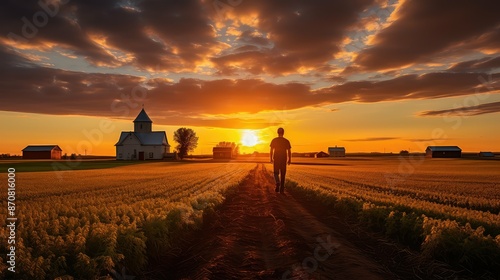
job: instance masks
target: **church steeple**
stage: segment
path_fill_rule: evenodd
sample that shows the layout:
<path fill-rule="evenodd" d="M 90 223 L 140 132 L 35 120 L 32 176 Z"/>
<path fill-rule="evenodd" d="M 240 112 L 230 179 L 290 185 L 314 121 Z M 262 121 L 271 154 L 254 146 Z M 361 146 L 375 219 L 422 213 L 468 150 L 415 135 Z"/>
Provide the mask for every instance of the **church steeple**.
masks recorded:
<path fill-rule="evenodd" d="M 152 121 L 147 114 L 143 108 L 134 121 L 134 132 L 139 133 L 148 133 L 152 132 Z"/>

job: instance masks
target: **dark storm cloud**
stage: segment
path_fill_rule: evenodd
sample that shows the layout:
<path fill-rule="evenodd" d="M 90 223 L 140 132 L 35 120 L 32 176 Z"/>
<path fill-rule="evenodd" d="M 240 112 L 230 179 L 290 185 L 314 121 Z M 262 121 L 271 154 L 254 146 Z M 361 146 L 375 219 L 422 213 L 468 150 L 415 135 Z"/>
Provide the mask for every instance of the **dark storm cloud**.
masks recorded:
<path fill-rule="evenodd" d="M 499 44 L 498 36 L 500 27 L 500 18 L 498 14 L 500 7 L 500 2 L 495 0 L 485 0 L 471 1 L 467 0 L 447 1 L 425 0 L 409 0 L 404 2 L 397 13 L 397 18 L 393 23 L 375 35 L 372 46 L 360 52 L 354 62 L 365 70 L 377 70 L 395 68 L 419 62 L 428 62 L 437 55 L 446 56 L 445 52 L 459 45 L 461 50 L 498 50 Z"/>
<path fill-rule="evenodd" d="M 470 106 L 450 109 L 426 111 L 419 113 L 420 116 L 446 116 L 450 115 L 465 116 L 473 116 L 500 112 L 500 102 L 494 102 L 490 103 L 487 103 L 474 106 Z"/>

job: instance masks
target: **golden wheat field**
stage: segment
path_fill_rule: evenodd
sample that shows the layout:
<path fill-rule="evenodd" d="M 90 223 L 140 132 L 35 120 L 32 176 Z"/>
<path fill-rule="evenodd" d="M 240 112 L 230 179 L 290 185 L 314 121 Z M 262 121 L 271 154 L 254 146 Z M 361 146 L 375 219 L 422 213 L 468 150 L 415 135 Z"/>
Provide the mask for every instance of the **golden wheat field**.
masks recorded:
<path fill-rule="evenodd" d="M 442 213 L 453 218 L 461 218 L 500 226 L 500 161 L 482 160 L 444 159 L 428 159 L 421 157 L 401 157 L 397 158 L 368 158 L 353 160 L 346 159 L 338 160 L 321 160 L 322 163 L 331 163 L 337 165 L 299 165 L 290 167 L 288 178 L 304 187 L 332 194 L 340 198 L 344 197 L 353 198 L 363 202 L 378 205 L 398 205 L 431 212 Z"/>
<path fill-rule="evenodd" d="M 240 164 L 218 163 L 204 164 L 154 163 L 150 164 L 107 169 L 59 172 L 30 172 L 17 174 L 17 195 L 16 199 L 18 224 L 17 233 L 17 250 L 18 276 L 24 279 L 50 279 L 68 272 L 78 278 L 92 279 L 102 271 L 111 270 L 117 262 L 124 261 L 129 269 L 139 271 L 147 262 L 147 254 L 151 254 L 151 250 L 160 250 L 163 243 L 168 243 L 169 225 L 180 221 L 183 224 L 195 226 L 201 223 L 203 210 L 221 203 L 228 188 L 237 184 L 255 164 Z M 7 212 L 7 201 L 2 201 L 0 219 L 6 220 Z M 0 234 L 5 240 L 8 235 L 8 228 L 2 227 Z M 8 254 L 2 248 L 2 256 Z"/>
<path fill-rule="evenodd" d="M 227 191 L 244 179 L 257 163 L 241 162 L 173 163 L 160 162 L 105 169 L 56 172 L 21 172 L 16 175 L 17 246 L 18 276 L 24 279 L 53 279 L 61 275 L 71 275 L 78 279 L 91 279 L 116 268 L 117 263 L 124 264 L 129 270 L 138 274 L 156 256 L 167 247 L 175 235 L 200 226 L 205 212 L 224 202 Z M 500 161 L 488 160 L 396 158 L 297 159 L 288 169 L 287 176 L 290 191 L 297 197 L 313 194 L 317 199 L 334 201 L 338 207 L 344 200 L 361 206 L 347 209 L 358 209 L 360 219 L 370 225 L 384 228 L 384 232 L 404 242 L 422 244 L 423 251 L 435 256 L 443 241 L 444 234 L 453 229 L 462 238 L 476 238 L 485 246 L 493 246 L 498 253 L 500 245 Z M 0 219 L 7 220 L 7 203 L 2 199 Z M 2 226 L 0 234 L 3 240 L 8 237 L 8 229 Z M 1 257 L 8 253 L 2 246 Z M 273 170 L 269 163 L 266 170 Z M 3 180 L 8 177 L 1 174 Z"/>
<path fill-rule="evenodd" d="M 333 165 L 316 165 L 308 164 L 292 166 L 288 172 L 288 178 L 303 197 L 311 197 L 315 200 L 344 213 L 353 214 L 362 224 L 404 244 L 421 251 L 422 256 L 446 262 L 459 269 L 472 273 L 474 278 L 489 279 L 498 279 L 500 272 L 500 161 L 492 160 L 452 159 L 429 159 L 422 157 L 396 157 L 398 158 L 330 159 L 322 160 L 317 162 Z"/>

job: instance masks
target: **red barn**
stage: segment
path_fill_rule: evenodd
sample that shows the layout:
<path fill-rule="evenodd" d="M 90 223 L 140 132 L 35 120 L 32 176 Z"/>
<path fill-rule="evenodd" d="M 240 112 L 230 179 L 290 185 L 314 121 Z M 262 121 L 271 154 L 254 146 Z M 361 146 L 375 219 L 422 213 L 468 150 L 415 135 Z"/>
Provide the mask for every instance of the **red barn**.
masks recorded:
<path fill-rule="evenodd" d="M 22 150 L 23 154 L 23 159 L 61 159 L 61 155 L 62 149 L 57 145 L 30 145 L 28 146 Z"/>

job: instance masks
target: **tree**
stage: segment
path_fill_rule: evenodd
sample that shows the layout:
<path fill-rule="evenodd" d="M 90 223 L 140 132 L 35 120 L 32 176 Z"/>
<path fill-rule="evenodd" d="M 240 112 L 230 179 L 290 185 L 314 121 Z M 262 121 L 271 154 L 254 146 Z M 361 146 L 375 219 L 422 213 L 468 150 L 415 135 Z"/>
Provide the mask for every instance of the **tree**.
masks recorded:
<path fill-rule="evenodd" d="M 198 138 L 193 130 L 189 128 L 186 128 L 182 127 L 184 128 L 179 128 L 174 134 L 174 139 L 178 144 L 176 148 L 180 158 L 183 159 L 188 153 L 193 151 L 197 146 L 198 142 Z"/>

